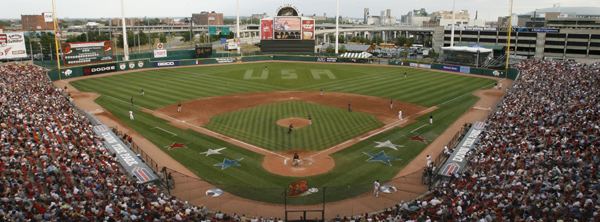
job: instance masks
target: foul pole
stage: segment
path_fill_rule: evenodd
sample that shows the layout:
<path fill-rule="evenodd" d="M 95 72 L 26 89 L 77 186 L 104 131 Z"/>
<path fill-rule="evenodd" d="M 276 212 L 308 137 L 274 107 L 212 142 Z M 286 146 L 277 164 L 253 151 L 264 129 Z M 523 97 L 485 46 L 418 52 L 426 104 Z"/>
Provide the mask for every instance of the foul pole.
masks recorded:
<path fill-rule="evenodd" d="M 511 37 L 512 31 L 512 20 L 513 0 L 509 0 L 509 12 L 507 36 L 507 42 L 506 55 L 505 74 L 507 77 L 509 68 L 510 56 Z"/>
<path fill-rule="evenodd" d="M 61 71 L 61 67 L 59 49 L 60 45 L 59 44 L 59 38 L 60 36 L 58 32 L 58 23 L 56 13 L 56 7 L 55 0 L 52 0 L 52 7 L 53 23 L 55 42 L 55 52 L 57 64 L 57 68 L 59 80 L 63 79 L 62 78 Z"/>
<path fill-rule="evenodd" d="M 335 41 L 335 54 L 338 54 L 339 52 L 339 15 L 339 0 L 336 0 L 336 24 Z"/>
<path fill-rule="evenodd" d="M 122 28 L 123 46 L 123 60 L 125 61 L 129 61 L 129 51 L 127 39 L 126 25 L 125 14 L 125 7 L 124 0 L 121 0 L 121 10 Z"/>

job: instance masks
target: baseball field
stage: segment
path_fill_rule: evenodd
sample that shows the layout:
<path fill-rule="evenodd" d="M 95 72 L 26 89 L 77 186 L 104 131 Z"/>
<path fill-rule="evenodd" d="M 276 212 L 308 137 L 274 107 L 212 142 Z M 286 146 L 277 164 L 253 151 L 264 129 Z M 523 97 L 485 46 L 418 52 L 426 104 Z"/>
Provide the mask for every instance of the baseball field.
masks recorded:
<path fill-rule="evenodd" d="M 290 183 L 305 179 L 311 187 L 320 188 L 326 187 L 325 201 L 341 200 L 369 191 L 374 180 L 389 181 L 430 143 L 479 99 L 471 94 L 477 90 L 493 87 L 495 80 L 451 74 L 430 70 L 396 67 L 281 62 L 269 62 L 150 70 L 75 81 L 70 83 L 81 91 L 97 93 L 101 95 L 95 102 L 111 113 L 120 122 L 142 135 L 204 180 L 228 192 L 244 198 L 273 203 L 283 203 L 282 195 Z M 296 171 L 286 174 L 286 169 L 294 169 L 289 159 L 294 153 L 299 153 L 304 163 Z M 322 195 L 309 195 L 289 202 L 293 204 L 318 203 Z M 318 169 L 324 160 L 331 161 L 324 171 Z M 133 110 L 135 119 L 130 120 L 129 110 Z M 402 111 L 402 120 L 397 116 Z M 428 123 L 433 116 L 433 124 Z"/>

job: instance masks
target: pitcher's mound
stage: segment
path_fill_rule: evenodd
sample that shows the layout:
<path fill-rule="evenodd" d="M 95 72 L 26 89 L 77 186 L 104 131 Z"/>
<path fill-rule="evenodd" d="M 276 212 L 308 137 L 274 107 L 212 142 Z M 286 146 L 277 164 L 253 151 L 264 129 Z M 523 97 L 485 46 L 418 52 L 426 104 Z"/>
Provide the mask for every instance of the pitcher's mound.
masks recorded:
<path fill-rule="evenodd" d="M 305 127 L 309 125 L 310 125 L 310 121 L 308 119 L 293 117 L 291 118 L 289 118 L 281 119 L 276 122 L 277 124 L 277 125 L 288 128 L 291 123 L 295 129 L 297 129 Z"/>

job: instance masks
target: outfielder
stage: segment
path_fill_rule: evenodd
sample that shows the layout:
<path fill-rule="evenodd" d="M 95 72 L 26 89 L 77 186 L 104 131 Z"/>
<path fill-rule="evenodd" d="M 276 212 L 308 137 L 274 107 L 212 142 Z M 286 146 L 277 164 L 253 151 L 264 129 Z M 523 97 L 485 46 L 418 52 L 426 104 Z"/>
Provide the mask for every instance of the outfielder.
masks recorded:
<path fill-rule="evenodd" d="M 129 112 L 129 116 L 130 120 L 134 120 L 134 116 L 133 111 L 130 110 Z"/>
<path fill-rule="evenodd" d="M 180 101 L 177 106 L 177 112 L 181 112 L 182 108 L 182 105 Z"/>
<path fill-rule="evenodd" d="M 399 120 L 403 120 L 403 114 L 402 110 L 399 110 L 398 112 L 398 116 Z"/>

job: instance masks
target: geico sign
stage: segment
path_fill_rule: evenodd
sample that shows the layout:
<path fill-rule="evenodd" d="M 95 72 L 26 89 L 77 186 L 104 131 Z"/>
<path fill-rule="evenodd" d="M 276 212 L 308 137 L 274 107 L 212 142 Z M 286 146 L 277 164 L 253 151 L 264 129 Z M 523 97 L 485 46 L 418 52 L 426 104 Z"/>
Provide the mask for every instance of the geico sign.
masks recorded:
<path fill-rule="evenodd" d="M 175 62 L 159 62 L 158 61 L 157 66 L 174 66 L 175 64 Z"/>
<path fill-rule="evenodd" d="M 91 72 L 93 73 L 98 72 L 103 72 L 116 70 L 116 67 L 114 66 L 109 66 L 105 67 L 101 67 L 91 68 Z"/>

